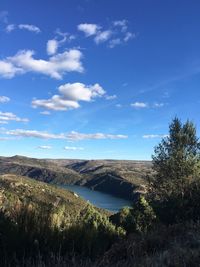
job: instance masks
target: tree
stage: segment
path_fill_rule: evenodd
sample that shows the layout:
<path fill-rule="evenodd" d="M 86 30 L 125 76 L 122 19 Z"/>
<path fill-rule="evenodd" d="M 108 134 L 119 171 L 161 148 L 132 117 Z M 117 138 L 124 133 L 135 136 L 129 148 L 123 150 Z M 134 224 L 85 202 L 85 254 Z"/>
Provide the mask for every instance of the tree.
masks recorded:
<path fill-rule="evenodd" d="M 160 199 L 176 193 L 181 194 L 184 198 L 184 192 L 188 185 L 194 178 L 198 176 L 200 159 L 200 144 L 198 139 L 196 135 L 196 129 L 194 125 L 191 121 L 187 121 L 184 125 L 178 118 L 174 118 L 169 126 L 169 134 L 167 137 L 163 138 L 159 145 L 155 147 L 154 153 L 156 153 L 152 156 L 153 162 L 153 170 L 156 172 L 150 180 L 150 192 L 152 193 Z"/>
<path fill-rule="evenodd" d="M 147 201 L 144 197 L 145 196 L 140 196 L 134 204 L 133 204 L 132 208 L 126 207 L 123 208 L 120 212 L 115 214 L 111 216 L 112 222 L 126 230 L 127 234 L 135 232 L 140 233 L 144 233 L 148 231 L 153 225 L 156 220 L 156 215 L 154 211 Z"/>

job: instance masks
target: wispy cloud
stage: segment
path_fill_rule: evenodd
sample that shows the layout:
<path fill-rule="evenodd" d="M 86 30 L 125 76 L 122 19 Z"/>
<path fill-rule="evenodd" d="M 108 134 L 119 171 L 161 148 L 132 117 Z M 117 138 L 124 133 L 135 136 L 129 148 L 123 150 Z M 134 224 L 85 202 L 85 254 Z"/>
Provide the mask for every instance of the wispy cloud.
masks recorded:
<path fill-rule="evenodd" d="M 34 25 L 30 24 L 21 24 L 17 25 L 13 24 L 8 24 L 6 27 L 5 31 L 9 33 L 17 29 L 21 30 L 25 30 L 36 33 L 40 33 L 41 32 L 40 28 Z"/>
<path fill-rule="evenodd" d="M 55 95 L 49 99 L 34 99 L 32 102 L 32 107 L 34 108 L 38 108 L 38 107 L 50 110 L 62 111 L 79 108 L 80 106 L 79 102 L 84 101 L 88 102 L 92 101 L 96 98 L 101 97 L 106 93 L 104 89 L 98 84 L 97 83 L 93 85 L 86 85 L 82 83 L 69 83 L 59 86 L 58 91 L 59 91 L 59 95 Z"/>
<path fill-rule="evenodd" d="M 37 33 L 40 33 L 42 31 L 39 29 L 40 28 L 34 25 L 26 24 L 20 24 L 19 23 L 18 28 L 22 30 L 26 30 Z"/>
<path fill-rule="evenodd" d="M 133 103 L 132 102 L 131 107 L 139 109 L 142 108 L 148 108 L 148 104 L 143 102 L 134 102 L 136 103 Z"/>
<path fill-rule="evenodd" d="M 18 122 L 27 122 L 30 120 L 26 118 L 21 118 L 11 112 L 1 112 L 0 110 L 0 121 L 3 122 L 15 121 Z"/>
<path fill-rule="evenodd" d="M 25 50 L 19 51 L 16 55 L 9 57 L 5 58 L 4 60 L 0 60 L 0 76 L 4 78 L 12 78 L 19 74 L 23 74 L 29 72 L 33 72 L 46 75 L 56 79 L 61 79 L 65 73 L 74 71 L 79 72 L 83 72 L 83 67 L 81 62 L 82 54 L 79 50 L 75 49 L 70 50 L 60 54 L 56 54 L 48 59 L 50 60 L 36 59 L 34 57 L 35 52 L 31 50 Z"/>
<path fill-rule="evenodd" d="M 122 106 L 122 104 L 117 104 L 115 105 L 117 108 L 121 108 Z"/>
<path fill-rule="evenodd" d="M 95 133 L 89 134 L 81 133 L 73 131 L 69 133 L 64 134 L 64 133 L 57 134 L 53 134 L 45 131 L 29 130 L 20 129 L 10 130 L 1 129 L 1 133 L 3 134 L 20 137 L 24 137 L 44 139 L 56 139 L 73 141 L 88 140 L 92 140 L 111 139 L 125 139 L 129 137 L 126 135 L 116 134 L 118 135 L 99 133 Z"/>
<path fill-rule="evenodd" d="M 120 45 L 122 41 L 121 40 L 120 38 L 115 38 L 117 39 L 112 39 L 109 43 L 109 47 L 112 48 L 113 48 L 117 45 Z"/>
<path fill-rule="evenodd" d="M 128 21 L 126 20 L 116 20 L 118 21 L 113 21 L 109 27 L 107 29 L 97 24 L 86 23 L 80 24 L 77 26 L 78 30 L 83 32 L 84 33 L 86 37 L 92 37 L 95 43 L 98 44 L 103 43 L 107 43 L 109 48 L 113 48 L 118 45 L 125 43 L 132 39 L 136 37 L 136 34 L 129 31 L 128 28 Z"/>
<path fill-rule="evenodd" d="M 72 147 L 66 146 L 65 145 L 64 150 L 71 151 L 84 150 L 84 148 L 80 147 Z"/>
<path fill-rule="evenodd" d="M 156 102 L 152 104 L 143 102 L 133 102 L 135 103 L 131 103 L 131 107 L 138 109 L 151 108 L 160 108 L 165 106 L 165 104 L 163 103 Z"/>
<path fill-rule="evenodd" d="M 147 135 L 143 135 L 142 138 L 147 139 L 161 138 L 165 138 L 169 136 L 165 134 L 145 134 Z"/>
<path fill-rule="evenodd" d="M 107 95 L 105 96 L 106 100 L 113 100 L 117 98 L 117 95 Z"/>
<path fill-rule="evenodd" d="M 127 25 L 128 21 L 124 19 L 125 20 L 121 20 L 113 21 L 113 25 L 116 27 L 119 27 L 120 28 L 122 32 L 126 32 L 128 27 Z"/>
<path fill-rule="evenodd" d="M 67 41 L 69 42 L 73 40 L 74 38 L 75 40 L 75 36 L 70 34 L 69 33 L 60 31 L 60 29 L 57 29 L 55 33 L 56 36 L 54 38 L 47 41 L 47 45 L 46 47 L 47 53 L 48 55 L 52 55 L 56 54 L 57 51 L 59 47 L 65 43 Z"/>
<path fill-rule="evenodd" d="M 36 138 L 43 139 L 66 139 L 66 136 L 63 134 L 54 134 L 43 131 L 31 130 L 17 129 L 15 130 L 3 130 L 2 133 L 8 135 L 22 137 Z"/>
<path fill-rule="evenodd" d="M 10 98 L 6 96 L 0 96 L 0 103 L 6 103 L 10 101 Z"/>
<path fill-rule="evenodd" d="M 101 133 L 89 134 L 80 133 L 73 131 L 71 133 L 67 134 L 67 139 L 73 141 L 83 140 L 98 139 L 96 140 L 101 139 L 125 139 L 129 137 L 126 135 L 121 135 L 105 134 Z"/>
<path fill-rule="evenodd" d="M 42 145 L 37 147 L 39 149 L 48 150 L 52 148 L 51 146 L 46 145 Z"/>
<path fill-rule="evenodd" d="M 95 43 L 98 44 L 105 42 L 109 39 L 110 39 L 111 35 L 112 35 L 112 31 L 110 30 L 104 30 L 106 31 L 99 32 L 97 33 L 94 39 Z"/>
<path fill-rule="evenodd" d="M 5 141 L 16 140 L 16 138 L 6 137 L 0 137 L 0 141 Z"/>
<path fill-rule="evenodd" d="M 51 114 L 50 111 L 44 110 L 46 111 L 41 111 L 40 114 L 45 115 L 50 115 Z"/>
<path fill-rule="evenodd" d="M 9 33 L 15 30 L 16 29 L 16 25 L 14 24 L 10 24 L 8 25 L 7 25 L 5 30 L 8 34 Z"/>
<path fill-rule="evenodd" d="M 166 104 L 162 103 L 155 103 L 154 102 L 153 107 L 158 108 L 160 108 L 164 106 Z"/>

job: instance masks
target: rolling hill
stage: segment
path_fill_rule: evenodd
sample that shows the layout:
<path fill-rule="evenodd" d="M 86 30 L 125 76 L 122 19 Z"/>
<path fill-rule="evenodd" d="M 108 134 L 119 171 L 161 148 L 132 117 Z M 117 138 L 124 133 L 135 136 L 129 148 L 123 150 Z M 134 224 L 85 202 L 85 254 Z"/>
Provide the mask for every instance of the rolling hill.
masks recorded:
<path fill-rule="evenodd" d="M 145 177 L 152 172 L 150 161 L 138 161 L 104 160 L 91 160 L 45 159 L 38 159 L 19 156 L 12 157 L 0 157 L 0 174 L 14 174 L 22 176 L 26 176 L 47 183 L 64 185 L 65 184 L 74 184 L 84 186 L 96 190 L 112 194 L 130 200 L 134 200 L 137 195 L 145 192 L 145 186 L 146 182 Z"/>

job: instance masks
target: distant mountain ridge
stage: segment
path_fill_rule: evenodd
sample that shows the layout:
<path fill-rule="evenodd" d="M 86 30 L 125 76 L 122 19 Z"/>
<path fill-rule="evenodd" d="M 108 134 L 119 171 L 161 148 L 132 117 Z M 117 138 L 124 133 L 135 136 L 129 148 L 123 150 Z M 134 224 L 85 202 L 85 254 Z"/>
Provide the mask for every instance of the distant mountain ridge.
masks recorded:
<path fill-rule="evenodd" d="M 88 187 L 94 190 L 108 193 L 130 200 L 134 200 L 138 193 L 145 192 L 145 179 L 146 175 L 152 172 L 150 161 L 141 161 L 119 160 L 99 160 L 53 159 L 42 159 L 30 158 L 16 155 L 12 157 L 0 157 L 0 174 L 7 174 L 7 173 L 30 177 L 31 178 L 48 183 L 59 184 L 74 184 Z"/>

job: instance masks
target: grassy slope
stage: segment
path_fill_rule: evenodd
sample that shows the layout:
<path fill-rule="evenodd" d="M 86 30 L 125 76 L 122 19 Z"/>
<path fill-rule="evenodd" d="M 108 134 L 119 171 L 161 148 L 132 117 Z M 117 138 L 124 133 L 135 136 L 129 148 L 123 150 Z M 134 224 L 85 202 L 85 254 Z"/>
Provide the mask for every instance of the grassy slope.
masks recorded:
<path fill-rule="evenodd" d="M 1 209 L 5 209 L 9 212 L 15 207 L 21 204 L 37 205 L 43 208 L 49 210 L 53 213 L 58 213 L 62 212 L 64 216 L 70 220 L 74 218 L 85 208 L 87 204 L 84 200 L 80 198 L 75 196 L 72 192 L 58 188 L 57 187 L 25 177 L 14 175 L 8 174 L 6 175 L 0 175 L 0 203 Z"/>

